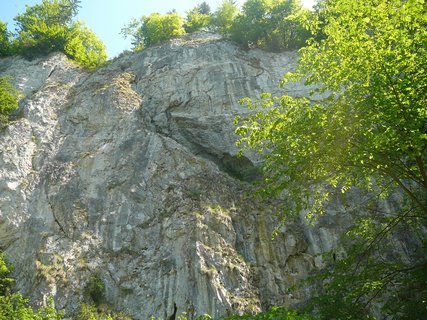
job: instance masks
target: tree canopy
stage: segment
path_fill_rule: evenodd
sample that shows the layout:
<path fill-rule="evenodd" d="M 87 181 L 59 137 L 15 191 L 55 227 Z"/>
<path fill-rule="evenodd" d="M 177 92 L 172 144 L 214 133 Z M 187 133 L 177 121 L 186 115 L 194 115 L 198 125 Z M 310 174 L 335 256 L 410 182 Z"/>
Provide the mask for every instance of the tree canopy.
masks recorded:
<path fill-rule="evenodd" d="M 49 300 L 49 306 L 43 307 L 36 311 L 29 305 L 27 300 L 19 293 L 13 293 L 12 287 L 15 280 L 11 277 L 11 273 L 14 268 L 6 262 L 4 253 L 0 251 L 0 320 L 57 320 L 62 319 L 62 312 L 55 311 L 53 300 Z"/>
<path fill-rule="evenodd" d="M 0 57 L 5 56 L 12 55 L 11 33 L 8 31 L 7 24 L 1 21 L 0 22 Z"/>
<path fill-rule="evenodd" d="M 187 12 L 186 19 L 184 26 L 185 32 L 190 33 L 198 31 L 208 27 L 211 23 L 212 16 L 211 11 L 209 6 L 205 1 Z"/>
<path fill-rule="evenodd" d="M 178 37 L 185 34 L 184 25 L 184 20 L 177 12 L 170 12 L 170 13 L 163 15 L 159 13 L 154 13 L 148 16 L 144 16 L 138 20 L 139 19 L 133 19 L 129 25 L 123 28 L 121 33 L 125 36 L 131 36 L 133 45 L 135 50 L 140 50 L 146 47 L 152 46 L 166 40 Z"/>
<path fill-rule="evenodd" d="M 372 213 L 359 219 L 356 227 L 348 233 L 353 235 L 352 248 L 347 247 L 351 259 L 346 261 L 338 282 L 329 281 L 329 293 L 336 292 L 334 297 L 323 291 L 325 318 L 339 315 L 339 306 L 348 306 L 338 318 L 359 319 L 363 313 L 368 313 L 370 303 L 376 299 L 386 306 L 401 291 L 400 299 L 394 299 L 401 308 L 410 291 L 418 309 L 410 308 L 413 315 L 426 312 L 427 275 L 418 271 L 426 269 L 425 238 L 420 231 L 427 218 L 427 176 L 426 171 L 427 127 L 427 15 L 424 1 L 414 0 L 365 1 L 349 0 L 323 0 L 319 5 L 317 14 L 311 18 L 310 28 L 314 35 L 308 46 L 301 49 L 299 65 L 295 73 L 285 75 L 282 86 L 291 81 L 302 81 L 316 88 L 313 93 L 321 94 L 323 98 L 313 96 L 301 97 L 263 95 L 259 101 L 243 100 L 255 112 L 248 119 L 237 119 L 240 146 L 264 153 L 265 193 L 285 198 L 283 217 L 296 215 L 303 211 L 312 216 L 323 212 L 331 197 L 352 190 L 365 191 L 367 198 L 386 197 L 395 192 L 401 199 L 391 211 L 372 210 L 367 205 L 360 210 Z M 388 262 L 381 261 L 374 249 L 380 242 L 383 250 L 392 252 L 395 234 L 412 231 L 413 244 L 407 260 L 392 256 Z M 326 279 L 332 280 L 338 273 L 336 268 Z M 355 277 L 354 285 L 342 283 Z M 384 294 L 386 288 L 395 290 L 390 295 Z M 383 309 L 384 314 L 392 311 Z"/>
<path fill-rule="evenodd" d="M 303 8 L 299 0 L 282 0 L 278 1 L 266 0 L 247 0 L 244 4 L 241 12 L 234 0 L 224 0 L 215 12 L 211 13 L 209 6 L 204 2 L 188 11 L 185 19 L 175 12 L 164 15 L 157 13 L 139 19 L 134 19 L 121 31 L 124 36 L 131 36 L 134 49 L 138 50 L 181 35 L 202 30 L 214 31 L 229 36 L 232 40 L 246 48 L 256 47 L 272 51 L 291 50 L 299 48 L 304 45 L 310 34 L 304 26 L 304 22 L 308 19 L 309 11 Z"/>
<path fill-rule="evenodd" d="M 236 4 L 234 0 L 223 0 L 223 1 L 216 11 L 215 11 L 213 15 L 212 22 L 213 28 L 222 34 L 227 34 L 229 33 L 235 19 L 239 12 L 239 9 Z"/>
<path fill-rule="evenodd" d="M 105 46 L 97 36 L 80 21 L 73 21 L 78 11 L 80 0 L 43 0 L 42 3 L 32 6 L 27 6 L 25 12 L 16 16 L 14 19 L 17 25 L 15 33 L 8 32 L 5 24 L 0 22 L 0 43 L 4 49 L 0 49 L 0 56 L 5 56 L 13 54 L 20 54 L 28 58 L 32 58 L 57 51 L 65 53 L 67 56 L 88 69 L 93 69 L 103 64 L 107 59 L 106 50 Z"/>
<path fill-rule="evenodd" d="M 273 51 L 278 51 L 286 49 L 297 49 L 303 46 L 309 35 L 304 26 L 304 21 L 309 13 L 308 10 L 303 8 L 299 0 L 281 0 L 277 1 L 265 0 L 248 0 L 244 3 L 242 11 L 235 19 L 230 29 L 231 39 L 247 48 L 258 47 Z"/>
<path fill-rule="evenodd" d="M 75 22 L 67 37 L 67 41 L 64 47 L 64 50 L 67 55 L 81 65 L 91 70 L 93 70 L 104 64 L 107 60 L 106 47 L 93 31 L 88 28 L 81 22 Z"/>

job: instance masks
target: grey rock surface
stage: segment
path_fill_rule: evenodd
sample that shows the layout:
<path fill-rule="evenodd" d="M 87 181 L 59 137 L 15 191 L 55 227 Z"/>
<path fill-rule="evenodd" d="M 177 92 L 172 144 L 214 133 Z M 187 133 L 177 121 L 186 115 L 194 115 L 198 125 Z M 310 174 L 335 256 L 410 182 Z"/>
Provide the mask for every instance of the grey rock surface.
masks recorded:
<path fill-rule="evenodd" d="M 275 54 L 255 50 L 243 51 L 231 43 L 212 35 L 182 38 L 138 53 L 124 55 L 96 72 L 87 73 L 60 54 L 30 61 L 15 57 L 0 59 L 0 75 L 13 75 L 16 86 L 23 92 L 19 115 L 0 135 L 0 248 L 8 253 L 16 267 L 17 287 L 33 301 L 44 301 L 53 294 L 58 307 L 72 315 L 85 297 L 85 287 L 90 276 L 98 276 L 105 283 L 107 300 L 117 309 L 126 311 L 137 319 L 147 319 L 152 315 L 166 319 L 174 312 L 174 306 L 191 317 L 206 313 L 217 316 L 233 313 L 256 312 L 276 304 L 294 305 L 304 300 L 308 292 L 289 294 L 287 290 L 311 270 L 323 264 L 317 255 L 336 246 L 338 234 L 336 223 L 309 229 L 303 221 L 286 226 L 273 241 L 270 237 L 277 223 L 271 218 L 276 209 L 274 203 L 250 197 L 252 186 L 246 181 L 252 178 L 259 160 L 253 153 L 238 159 L 233 121 L 234 117 L 249 112 L 237 102 L 245 96 L 256 97 L 263 91 L 278 92 L 278 83 L 284 73 L 293 69 L 297 60 L 295 52 Z M 306 94 L 309 88 L 294 84 L 281 90 L 294 95 Z"/>

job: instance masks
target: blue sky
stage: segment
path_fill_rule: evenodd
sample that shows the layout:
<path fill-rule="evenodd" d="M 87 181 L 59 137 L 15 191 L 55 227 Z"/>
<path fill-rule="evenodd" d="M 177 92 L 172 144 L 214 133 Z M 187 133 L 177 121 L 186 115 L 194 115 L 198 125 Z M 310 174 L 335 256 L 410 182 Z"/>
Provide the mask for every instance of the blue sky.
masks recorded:
<path fill-rule="evenodd" d="M 85 22 L 87 26 L 95 32 L 102 41 L 106 44 L 109 57 L 113 57 L 125 50 L 130 48 L 130 39 L 125 40 L 119 33 L 123 26 L 130 22 L 133 17 L 138 18 L 144 15 L 148 15 L 154 12 L 166 13 L 172 9 L 176 9 L 180 13 L 184 15 L 186 11 L 192 8 L 204 0 L 177 0 L 179 1 L 156 0 L 82 0 L 78 16 L 79 19 Z M 8 23 L 9 28 L 13 29 L 13 19 L 16 15 L 25 11 L 25 5 L 32 5 L 41 3 L 41 0 L 0 0 L 0 20 Z M 213 11 L 223 0 L 206 0 Z M 304 0 L 302 1 L 306 6 L 311 6 L 314 0 Z M 236 0 L 237 3 L 242 4 L 245 0 Z"/>

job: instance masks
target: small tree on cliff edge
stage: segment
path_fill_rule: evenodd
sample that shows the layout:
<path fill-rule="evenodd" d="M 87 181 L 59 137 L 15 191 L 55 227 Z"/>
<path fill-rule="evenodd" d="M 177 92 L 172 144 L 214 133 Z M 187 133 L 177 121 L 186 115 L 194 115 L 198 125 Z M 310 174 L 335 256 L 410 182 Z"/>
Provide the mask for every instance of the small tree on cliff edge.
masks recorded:
<path fill-rule="evenodd" d="M 205 29 L 211 24 L 212 16 L 211 12 L 210 7 L 205 1 L 187 12 L 185 21 L 184 26 L 185 32 L 190 33 Z"/>
<path fill-rule="evenodd" d="M 74 19 L 78 11 L 80 0 L 43 0 L 42 3 L 32 6 L 26 6 L 26 11 L 18 15 L 14 18 L 17 24 L 16 33 L 12 33 L 8 32 L 4 23 L 0 23 L 0 45 L 3 47 L 0 50 L 0 56 L 4 56 L 14 54 L 19 54 L 29 58 L 45 55 L 49 53 L 57 51 L 65 53 L 67 56 L 88 69 L 94 69 L 102 65 L 106 62 L 107 58 L 105 45 L 100 41 L 98 37 L 81 22 Z"/>
<path fill-rule="evenodd" d="M 310 34 L 303 25 L 304 20 L 309 13 L 308 9 L 303 8 L 300 0 L 278 0 L 274 1 L 266 0 L 247 0 L 243 5 L 242 11 L 236 16 L 229 30 L 231 39 L 246 48 L 262 48 L 270 51 L 293 50 L 304 46 L 306 41 Z"/>
<path fill-rule="evenodd" d="M 212 25 L 215 30 L 222 34 L 228 34 L 233 24 L 234 20 L 239 13 L 239 9 L 234 0 L 223 0 L 223 1 L 216 11 L 214 13 L 212 19 Z"/>
<path fill-rule="evenodd" d="M 177 12 L 172 12 L 167 14 L 154 13 L 148 16 L 144 16 L 139 19 L 133 19 L 126 27 L 121 30 L 121 34 L 125 37 L 132 36 L 132 41 L 133 49 L 138 50 L 155 45 L 163 41 L 178 37 L 185 34 L 184 25 L 184 20 Z"/>

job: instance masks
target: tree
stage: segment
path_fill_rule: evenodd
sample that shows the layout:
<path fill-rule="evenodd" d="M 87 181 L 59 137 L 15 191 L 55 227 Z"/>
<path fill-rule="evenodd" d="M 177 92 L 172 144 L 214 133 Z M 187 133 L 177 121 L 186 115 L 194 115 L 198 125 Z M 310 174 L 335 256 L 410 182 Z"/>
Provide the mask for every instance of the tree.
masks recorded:
<path fill-rule="evenodd" d="M 104 64 L 107 59 L 106 48 L 102 41 L 97 37 L 95 33 L 85 26 L 80 22 L 76 22 L 67 37 L 67 42 L 64 47 L 65 53 L 79 64 L 85 66 L 88 70 L 93 70 Z"/>
<path fill-rule="evenodd" d="M 8 31 L 7 24 L 1 21 L 0 22 L 0 57 L 8 56 L 13 54 L 13 47 L 11 41 L 11 33 Z"/>
<path fill-rule="evenodd" d="M 18 108 L 18 104 L 19 92 L 18 90 L 14 88 L 10 81 L 12 78 L 5 76 L 0 78 L 0 128 L 5 126 L 9 120 L 10 113 Z M 0 276 L 1 274 L 1 266 L 0 264 Z M 1 291 L 1 283 L 0 285 L 0 293 Z M 2 257 L 0 255 L 0 260 Z"/>
<path fill-rule="evenodd" d="M 324 292 L 323 316 L 339 317 L 340 305 L 334 298 L 341 297 L 341 304 L 349 307 L 340 316 L 347 319 L 359 319 L 363 313 L 369 313 L 369 307 L 374 301 L 382 304 L 384 313 L 391 312 L 390 301 L 395 301 L 402 311 L 405 307 L 403 297 L 410 297 L 418 307 L 417 312 L 426 314 L 427 283 L 425 271 L 427 265 L 426 258 L 425 234 L 421 230 L 427 218 L 427 172 L 426 168 L 427 130 L 427 16 L 424 1 L 410 0 L 369 1 L 343 0 L 324 0 L 320 5 L 317 17 L 311 19 L 310 28 L 314 35 L 308 46 L 301 49 L 299 65 L 295 73 L 285 75 L 283 85 L 290 81 L 302 81 L 315 87 L 314 93 L 319 93 L 323 97 L 274 97 L 265 93 L 259 101 L 244 100 L 249 107 L 257 111 L 247 119 L 239 120 L 240 146 L 261 152 L 270 151 L 264 156 L 265 190 L 268 195 L 285 197 L 285 216 L 297 215 L 304 210 L 312 217 L 323 212 L 329 200 L 338 193 L 348 194 L 348 190 L 366 191 L 367 197 L 386 197 L 394 193 L 397 199 L 393 210 L 383 212 L 373 200 L 360 211 L 364 213 L 355 229 L 349 231 L 353 238 L 348 248 L 348 259 L 340 272 L 336 270 L 325 277 L 327 288 Z M 405 259 L 392 254 L 393 243 L 406 232 L 412 243 Z M 376 248 L 381 245 L 388 258 L 385 263 Z M 356 279 L 352 285 L 344 283 L 352 277 Z M 327 293 L 336 292 L 333 297 Z"/>
<path fill-rule="evenodd" d="M 310 15 L 310 11 L 302 7 L 301 1 L 297 0 L 292 0 L 288 1 L 282 1 L 277 3 L 271 10 L 270 24 L 276 27 L 268 33 L 266 39 L 266 46 L 273 51 L 288 50 L 298 49 L 304 46 L 307 40 L 311 35 L 310 33 L 304 25 Z"/>
<path fill-rule="evenodd" d="M 177 12 L 172 12 L 164 15 L 158 13 L 154 13 L 148 16 L 143 16 L 140 20 L 133 19 L 121 32 L 125 37 L 130 36 L 132 37 L 133 50 L 140 50 L 146 47 L 150 47 L 163 41 L 178 37 L 186 33 L 183 27 L 184 20 Z"/>
<path fill-rule="evenodd" d="M 203 2 L 198 5 L 197 4 L 198 11 L 202 14 L 210 14 L 211 12 L 211 10 L 209 4 L 205 1 L 203 1 Z"/>
<path fill-rule="evenodd" d="M 296 49 L 301 47 L 305 42 L 309 35 L 303 26 L 304 19 L 308 14 L 308 10 L 303 10 L 300 0 L 281 0 L 277 1 L 263 0 L 248 0 L 244 3 L 242 11 L 235 19 L 230 29 L 231 39 L 247 48 L 258 47 L 273 51 L 278 51 L 286 49 Z"/>
<path fill-rule="evenodd" d="M 244 3 L 241 14 L 238 15 L 235 19 L 230 30 L 231 39 L 236 42 L 247 48 L 252 47 L 256 47 L 261 45 L 260 41 L 266 37 L 269 29 L 267 16 L 271 7 L 271 1 L 267 0 L 249 0 Z"/>
<path fill-rule="evenodd" d="M 224 34 L 228 34 L 230 30 L 235 18 L 239 14 L 239 9 L 236 4 L 234 0 L 223 0 L 223 1 L 216 11 L 214 12 L 212 20 L 212 25 L 219 33 Z"/>
<path fill-rule="evenodd" d="M 183 19 L 178 13 L 174 13 L 163 15 L 155 13 L 143 18 L 143 24 L 141 28 L 144 37 L 143 41 L 145 46 L 151 46 L 166 40 L 172 39 L 184 34 L 185 32 L 183 28 Z"/>
<path fill-rule="evenodd" d="M 31 57 L 55 51 L 62 51 L 67 41 L 67 36 L 71 22 L 78 10 L 79 1 L 69 0 L 43 0 L 41 4 L 32 6 L 27 5 L 25 13 L 17 15 L 14 19 L 17 24 L 17 32 L 19 45 L 21 54 Z"/>
<path fill-rule="evenodd" d="M 107 58 L 105 46 L 97 37 L 93 32 L 86 27 L 79 21 L 75 22 L 74 19 L 78 11 L 80 1 L 76 0 L 43 0 L 41 4 L 32 6 L 27 6 L 25 13 L 19 15 L 13 19 L 17 22 L 16 39 L 16 46 L 17 52 L 27 57 L 31 58 L 57 51 L 65 53 L 69 57 L 88 69 L 93 69 L 104 64 Z"/>
<path fill-rule="evenodd" d="M 26 12 L 17 16 L 14 20 L 18 21 L 18 32 L 24 32 L 32 30 L 32 24 L 42 21 L 48 26 L 59 25 L 66 25 L 70 24 L 75 16 L 77 15 L 81 0 L 42 0 L 42 4 L 31 6 L 26 5 Z"/>
<path fill-rule="evenodd" d="M 186 22 L 185 20 L 184 28 L 187 33 L 190 33 L 201 30 L 206 27 L 210 25 L 212 16 L 211 17 L 210 9 L 209 5 L 205 2 L 203 2 L 187 12 Z"/>

